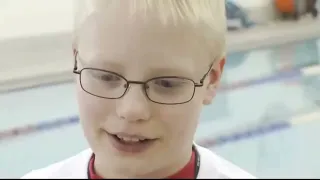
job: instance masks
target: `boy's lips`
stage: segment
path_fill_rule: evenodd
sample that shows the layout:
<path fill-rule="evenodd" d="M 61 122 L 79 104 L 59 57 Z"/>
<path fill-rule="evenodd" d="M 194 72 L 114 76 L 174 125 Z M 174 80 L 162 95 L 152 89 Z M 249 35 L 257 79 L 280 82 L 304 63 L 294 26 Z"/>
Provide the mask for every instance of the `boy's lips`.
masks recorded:
<path fill-rule="evenodd" d="M 121 132 L 117 133 L 110 133 L 108 134 L 114 135 L 120 138 L 136 139 L 143 140 L 152 140 L 156 138 L 152 138 L 145 136 L 137 134 L 132 134 Z"/>
<path fill-rule="evenodd" d="M 107 133 L 110 139 L 110 141 L 114 148 L 118 150 L 120 152 L 134 154 L 143 152 L 150 148 L 157 140 L 158 139 L 153 138 L 149 138 L 145 136 L 135 134 L 121 133 Z"/>

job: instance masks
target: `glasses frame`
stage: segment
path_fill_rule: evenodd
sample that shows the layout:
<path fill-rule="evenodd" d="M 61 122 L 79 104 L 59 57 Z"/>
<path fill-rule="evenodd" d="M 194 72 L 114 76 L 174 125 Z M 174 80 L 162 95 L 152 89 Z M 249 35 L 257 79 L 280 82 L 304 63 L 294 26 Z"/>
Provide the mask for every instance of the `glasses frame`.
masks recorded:
<path fill-rule="evenodd" d="M 210 68 L 203 76 L 198 83 L 189 78 L 184 77 L 180 76 L 164 76 L 152 78 L 145 81 L 135 81 L 126 79 L 126 78 L 119 74 L 111 71 L 95 68 L 83 68 L 80 70 L 78 70 L 77 61 L 79 52 L 76 50 L 74 50 L 74 64 L 73 73 L 79 75 L 80 84 L 82 89 L 87 93 L 96 97 L 102 98 L 105 99 L 119 99 L 125 96 L 129 89 L 131 84 L 135 84 L 142 85 L 144 90 L 144 93 L 148 99 L 152 102 L 159 104 L 170 105 L 184 104 L 190 102 L 193 98 L 197 87 L 201 87 L 205 84 L 203 84 L 206 77 L 209 73 L 212 67 L 211 65 Z M 186 80 L 190 81 L 194 84 L 193 91 L 192 95 L 190 99 L 182 102 L 176 103 L 164 103 L 152 100 L 148 95 L 147 90 L 147 83 L 153 80 L 157 79 L 161 79 L 163 78 L 177 78 Z M 84 70 L 94 70 L 102 72 L 104 72 L 116 75 L 122 78 L 126 81 L 126 89 L 123 94 L 119 97 L 114 98 L 110 98 L 102 96 L 96 95 L 88 91 L 83 87 L 81 79 L 82 71 Z"/>

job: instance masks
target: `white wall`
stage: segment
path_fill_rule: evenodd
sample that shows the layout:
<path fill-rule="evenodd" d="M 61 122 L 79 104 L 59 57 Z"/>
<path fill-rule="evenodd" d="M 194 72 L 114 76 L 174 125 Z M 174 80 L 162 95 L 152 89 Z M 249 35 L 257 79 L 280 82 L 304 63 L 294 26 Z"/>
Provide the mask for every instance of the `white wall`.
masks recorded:
<path fill-rule="evenodd" d="M 73 13 L 72 4 L 73 0 L 10 0 L 0 1 L 0 41 L 4 39 L 37 35 L 41 34 L 54 33 L 65 31 L 70 31 L 72 26 L 72 11 Z"/>
<path fill-rule="evenodd" d="M 5 82 L 13 82 L 17 80 L 28 84 L 28 79 L 34 79 L 35 77 L 42 78 L 46 76 L 72 71 L 72 55 L 71 38 L 70 34 L 73 24 L 73 10 L 72 6 L 73 0 L 1 0 L 0 3 L 0 90 L 9 85 Z"/>

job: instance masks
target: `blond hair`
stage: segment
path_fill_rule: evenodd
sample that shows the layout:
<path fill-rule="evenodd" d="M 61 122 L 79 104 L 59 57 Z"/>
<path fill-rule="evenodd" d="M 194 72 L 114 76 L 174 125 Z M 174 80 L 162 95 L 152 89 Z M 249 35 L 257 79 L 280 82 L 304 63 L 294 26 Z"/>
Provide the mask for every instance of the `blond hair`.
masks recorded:
<path fill-rule="evenodd" d="M 196 26 L 200 23 L 206 27 L 205 34 L 208 41 L 212 43 L 212 50 L 219 54 L 215 54 L 216 58 L 221 58 L 225 56 L 226 42 L 226 25 L 225 4 L 225 0 L 74 0 L 75 4 L 74 34 L 76 40 L 78 28 L 79 30 L 85 21 L 91 14 L 105 12 L 110 8 L 115 7 L 112 5 L 121 6 L 121 3 L 126 2 L 126 6 L 130 8 L 130 13 L 132 17 L 138 15 L 146 19 L 151 17 L 147 15 L 151 13 L 155 14 L 162 24 L 165 25 L 169 22 L 177 23 L 180 21 L 184 21 Z M 76 43 L 75 39 L 74 43 Z"/>

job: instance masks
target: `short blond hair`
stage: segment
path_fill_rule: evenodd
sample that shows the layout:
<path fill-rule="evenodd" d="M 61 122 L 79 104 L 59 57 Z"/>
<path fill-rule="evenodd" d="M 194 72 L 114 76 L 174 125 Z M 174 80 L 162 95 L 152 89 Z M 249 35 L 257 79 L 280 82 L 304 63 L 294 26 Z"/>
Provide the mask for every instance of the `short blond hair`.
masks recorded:
<path fill-rule="evenodd" d="M 121 3 L 126 2 L 126 6 L 129 6 L 132 17 L 139 14 L 140 17 L 147 18 L 149 13 L 155 14 L 162 24 L 165 25 L 169 22 L 175 23 L 181 21 L 186 21 L 192 25 L 203 24 L 207 27 L 206 36 L 209 42 L 212 42 L 213 51 L 219 52 L 215 56 L 216 59 L 225 57 L 226 47 L 226 25 L 225 4 L 225 0 L 74 0 L 75 5 L 74 22 L 74 36 L 75 38 L 74 43 L 76 44 L 77 31 L 81 28 L 83 24 L 91 14 L 104 12 L 114 5 L 118 5 Z"/>

